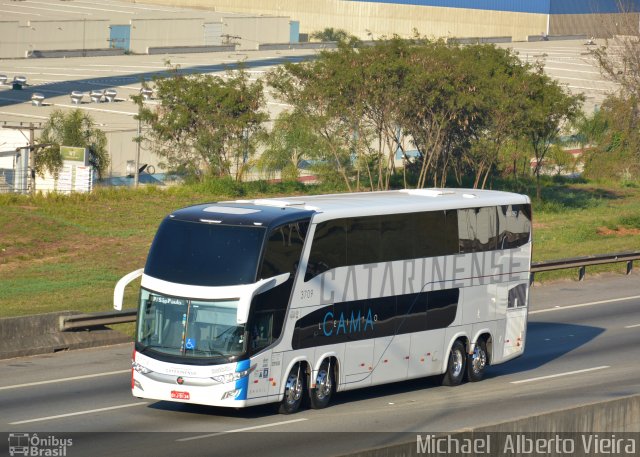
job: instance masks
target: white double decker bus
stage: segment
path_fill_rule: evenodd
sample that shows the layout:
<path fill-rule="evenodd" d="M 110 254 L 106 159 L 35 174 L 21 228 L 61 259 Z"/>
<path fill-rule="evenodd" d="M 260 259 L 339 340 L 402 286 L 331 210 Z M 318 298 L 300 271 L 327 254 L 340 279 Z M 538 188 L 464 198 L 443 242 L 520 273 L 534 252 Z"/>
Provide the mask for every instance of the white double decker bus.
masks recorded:
<path fill-rule="evenodd" d="M 422 189 L 236 201 L 198 205 L 175 211 L 163 220 L 152 243 L 145 267 L 120 279 L 114 293 L 114 307 L 121 310 L 125 285 L 142 275 L 131 384 L 135 397 L 238 408 L 277 401 L 283 414 L 296 412 L 305 398 L 313 409 L 327 406 L 334 392 L 440 374 L 444 385 L 481 380 L 487 366 L 505 362 L 524 353 L 531 255 L 531 206 L 527 196 L 503 192 L 455 189 Z"/>

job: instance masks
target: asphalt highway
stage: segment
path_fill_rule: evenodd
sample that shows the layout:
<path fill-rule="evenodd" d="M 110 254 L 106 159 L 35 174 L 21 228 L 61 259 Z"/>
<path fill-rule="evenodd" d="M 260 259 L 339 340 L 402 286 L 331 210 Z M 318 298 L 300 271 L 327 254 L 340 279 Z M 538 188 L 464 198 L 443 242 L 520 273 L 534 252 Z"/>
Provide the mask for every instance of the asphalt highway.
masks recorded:
<path fill-rule="evenodd" d="M 305 410 L 290 416 L 278 415 L 272 405 L 236 410 L 140 400 L 130 396 L 130 366 L 131 344 L 0 361 L 0 429 L 5 435 L 23 433 L 73 439 L 73 445 L 67 449 L 67 456 L 102 455 L 140 456 L 255 455 L 293 455 L 318 456 L 337 455 L 390 443 L 415 440 L 415 433 L 446 432 L 507 421 L 538 413 L 640 393 L 637 347 L 640 342 L 640 274 L 628 276 L 591 277 L 584 282 L 562 282 L 533 289 L 525 354 L 516 360 L 489 368 L 485 380 L 452 388 L 439 386 L 433 378 L 422 379 L 337 394 L 329 407 L 322 410 Z M 0 456 L 6 444 L 7 439 L 0 439 Z"/>

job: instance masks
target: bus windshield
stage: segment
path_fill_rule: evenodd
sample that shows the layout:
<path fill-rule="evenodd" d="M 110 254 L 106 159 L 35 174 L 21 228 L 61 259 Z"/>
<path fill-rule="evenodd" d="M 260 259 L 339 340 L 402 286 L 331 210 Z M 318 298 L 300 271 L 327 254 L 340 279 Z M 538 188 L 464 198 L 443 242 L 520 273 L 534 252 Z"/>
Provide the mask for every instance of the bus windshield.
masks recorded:
<path fill-rule="evenodd" d="M 224 286 L 255 283 L 261 251 L 266 229 L 262 227 L 230 226 L 182 221 L 167 218 L 160 226 L 151 247 L 145 268 L 145 274 L 169 282 L 200 286 Z"/>
<path fill-rule="evenodd" d="M 200 301 L 166 296 L 142 288 L 138 327 L 136 341 L 147 348 L 168 355 L 190 357 L 228 357 L 242 355 L 246 350 L 245 326 L 236 324 L 237 300 Z"/>

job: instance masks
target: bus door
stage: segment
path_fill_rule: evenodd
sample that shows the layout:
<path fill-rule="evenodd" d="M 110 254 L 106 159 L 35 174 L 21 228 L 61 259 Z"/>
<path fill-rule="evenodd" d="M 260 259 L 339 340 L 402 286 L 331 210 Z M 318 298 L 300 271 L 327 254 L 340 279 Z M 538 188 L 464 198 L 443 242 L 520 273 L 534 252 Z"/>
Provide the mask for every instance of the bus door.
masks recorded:
<path fill-rule="evenodd" d="M 504 357 L 508 358 L 520 353 L 524 350 L 527 316 L 528 292 L 528 283 L 515 286 L 509 289 L 506 314 L 504 348 Z"/>

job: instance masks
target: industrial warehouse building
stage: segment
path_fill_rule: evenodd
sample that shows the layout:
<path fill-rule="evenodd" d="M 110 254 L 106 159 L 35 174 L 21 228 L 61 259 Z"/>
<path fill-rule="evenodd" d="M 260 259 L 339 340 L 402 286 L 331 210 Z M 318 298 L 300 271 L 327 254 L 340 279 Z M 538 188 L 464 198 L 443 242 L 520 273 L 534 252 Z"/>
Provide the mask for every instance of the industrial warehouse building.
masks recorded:
<path fill-rule="evenodd" d="M 145 0 L 157 4 L 289 17 L 300 24 L 300 32 L 309 33 L 329 27 L 340 28 L 363 39 L 394 35 L 410 37 L 415 29 L 422 35 L 430 37 L 510 37 L 515 41 L 525 41 L 531 36 L 582 35 L 602 37 L 616 33 L 637 34 L 640 0 L 304 0 Z M 633 24 L 632 30 L 620 30 L 623 24 Z"/>

